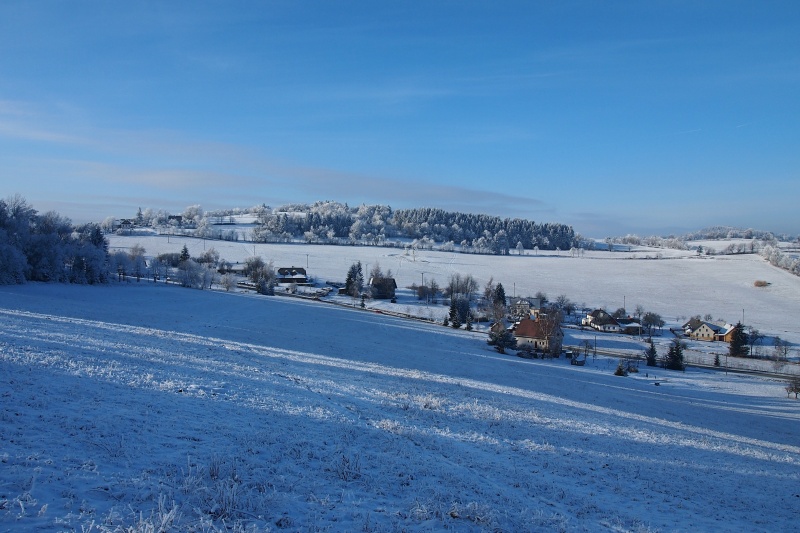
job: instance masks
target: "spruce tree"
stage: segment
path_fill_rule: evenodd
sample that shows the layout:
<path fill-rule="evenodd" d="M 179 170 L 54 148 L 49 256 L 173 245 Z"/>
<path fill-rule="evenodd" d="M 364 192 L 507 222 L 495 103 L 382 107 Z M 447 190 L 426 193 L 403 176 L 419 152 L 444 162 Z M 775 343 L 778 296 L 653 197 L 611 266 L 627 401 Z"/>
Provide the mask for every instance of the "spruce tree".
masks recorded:
<path fill-rule="evenodd" d="M 671 344 L 665 361 L 665 368 L 675 370 L 684 370 L 685 368 L 683 350 L 685 346 L 677 337 Z"/>
<path fill-rule="evenodd" d="M 747 335 L 741 322 L 739 322 L 734 326 L 729 346 L 729 355 L 733 357 L 747 357 L 749 353 L 748 340 Z"/>
<path fill-rule="evenodd" d="M 503 285 L 499 283 L 495 286 L 493 298 L 495 304 L 497 305 L 506 306 L 506 296 Z"/>
<path fill-rule="evenodd" d="M 346 277 L 345 286 L 345 292 L 354 298 L 360 294 L 363 287 L 363 275 L 361 263 L 360 261 L 352 264 L 349 269 Z"/>
<path fill-rule="evenodd" d="M 504 354 L 506 349 L 516 347 L 516 339 L 511 332 L 503 328 L 498 331 L 491 331 L 487 342 L 490 346 L 494 346 L 499 353 Z"/>
<path fill-rule="evenodd" d="M 179 258 L 180 262 L 184 262 L 190 259 L 190 255 L 188 249 L 186 245 L 184 245 L 181 251 L 180 256 Z"/>
<path fill-rule="evenodd" d="M 657 366 L 657 351 L 651 338 L 649 341 L 649 346 L 645 352 L 646 364 L 648 366 L 653 366 L 653 367 Z"/>
<path fill-rule="evenodd" d="M 449 317 L 451 326 L 455 329 L 461 328 L 461 321 L 455 297 L 451 301 L 449 313 Z"/>

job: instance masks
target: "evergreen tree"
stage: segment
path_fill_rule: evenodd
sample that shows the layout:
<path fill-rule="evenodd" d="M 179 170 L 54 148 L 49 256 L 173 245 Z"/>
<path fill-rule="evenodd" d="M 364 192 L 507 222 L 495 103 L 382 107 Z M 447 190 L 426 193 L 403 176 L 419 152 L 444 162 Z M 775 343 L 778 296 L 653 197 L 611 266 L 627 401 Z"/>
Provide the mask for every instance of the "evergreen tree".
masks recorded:
<path fill-rule="evenodd" d="M 190 255 L 188 249 L 186 245 L 184 245 L 181 251 L 180 256 L 180 262 L 184 262 L 190 259 Z"/>
<path fill-rule="evenodd" d="M 468 313 L 466 318 L 466 322 L 465 329 L 470 332 L 473 328 L 472 324 L 473 322 L 473 318 L 471 313 Z"/>
<path fill-rule="evenodd" d="M 273 296 L 275 294 L 274 289 L 275 283 L 275 279 L 265 276 L 261 276 L 256 283 L 256 292 L 260 294 Z"/>
<path fill-rule="evenodd" d="M 506 306 L 506 296 L 503 285 L 499 282 L 494 289 L 493 301 L 497 305 Z"/>
<path fill-rule="evenodd" d="M 657 366 L 657 351 L 652 339 L 650 339 L 648 348 L 645 352 L 646 365 L 649 366 L 653 366 L 653 367 Z"/>
<path fill-rule="evenodd" d="M 362 290 L 364 282 L 361 262 L 359 261 L 352 264 L 348 271 L 345 283 L 345 292 L 354 298 L 360 294 Z"/>
<path fill-rule="evenodd" d="M 748 340 L 747 335 L 741 322 L 739 322 L 734 326 L 729 347 L 729 355 L 733 357 L 746 357 L 749 353 Z"/>
<path fill-rule="evenodd" d="M 721 365 L 720 361 L 719 354 L 715 354 L 714 361 L 714 366 L 716 367 L 720 367 Z"/>
<path fill-rule="evenodd" d="M 489 334 L 489 338 L 487 342 L 490 346 L 494 346 L 499 353 L 504 354 L 506 349 L 512 349 L 516 347 L 517 342 L 512 333 L 504 328 L 503 328 L 498 331 L 491 331 Z"/>
<path fill-rule="evenodd" d="M 451 327 L 457 329 L 461 327 L 461 320 L 456 298 L 453 298 L 450 305 L 449 316 Z"/>
<path fill-rule="evenodd" d="M 685 366 L 683 352 L 685 345 L 677 338 L 672 341 L 664 362 L 664 367 L 668 369 L 677 370 L 684 370 Z"/>

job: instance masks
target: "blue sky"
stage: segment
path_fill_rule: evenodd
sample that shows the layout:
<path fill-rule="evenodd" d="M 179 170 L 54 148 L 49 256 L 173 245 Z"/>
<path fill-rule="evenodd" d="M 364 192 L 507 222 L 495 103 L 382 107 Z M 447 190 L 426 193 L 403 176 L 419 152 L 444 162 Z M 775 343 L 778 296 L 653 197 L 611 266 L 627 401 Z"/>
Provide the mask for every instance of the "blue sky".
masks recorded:
<path fill-rule="evenodd" d="M 667 234 L 718 224 L 800 234 L 800 2 L 675 1 L 587 2 L 296 2 L 35 2 L 6 0 L 0 3 L 0 197 L 21 193 L 38 211 L 55 210 L 77 222 L 132 216 L 140 205 L 177 213 L 193 203 L 209 209 L 323 200 L 390 205 L 394 208 L 427 206 L 569 224 L 586 236 Z"/>

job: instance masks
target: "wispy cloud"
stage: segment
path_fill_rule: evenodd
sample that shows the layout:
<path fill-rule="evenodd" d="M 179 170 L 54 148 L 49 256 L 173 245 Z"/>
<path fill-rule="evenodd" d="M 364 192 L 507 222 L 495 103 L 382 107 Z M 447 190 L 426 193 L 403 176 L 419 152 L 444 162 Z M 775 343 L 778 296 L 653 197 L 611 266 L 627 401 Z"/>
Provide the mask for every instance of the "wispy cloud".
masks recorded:
<path fill-rule="evenodd" d="M 482 190 L 471 187 L 464 187 L 426 182 L 410 178 L 352 173 L 331 169 L 274 163 L 265 161 L 262 168 L 265 176 L 271 176 L 269 183 L 280 183 L 283 191 L 294 190 L 300 198 L 332 198 L 357 199 L 366 203 L 390 204 L 394 207 L 428 206 L 455 209 L 469 207 L 466 211 L 508 216 L 520 216 L 534 212 L 547 212 L 552 209 L 547 202 L 530 196 Z M 507 215 L 514 212 L 519 215 Z"/>
<path fill-rule="evenodd" d="M 72 184 L 80 184 L 81 191 L 100 191 L 103 197 L 130 195 L 156 199 L 154 206 L 168 204 L 177 198 L 180 203 L 191 202 L 218 206 L 220 198 L 239 199 L 240 203 L 231 207 L 274 201 L 283 198 L 292 201 L 314 201 L 331 197 L 351 202 L 387 204 L 397 208 L 426 206 L 523 218 L 551 218 L 555 213 L 551 205 L 537 197 L 506 192 L 499 188 L 493 192 L 474 187 L 444 184 L 403 176 L 353 172 L 339 168 L 327 168 L 305 164 L 301 161 L 280 160 L 252 147 L 192 139 L 179 132 L 123 130 L 84 127 L 77 134 L 59 123 L 58 118 L 34 112 L 26 112 L 21 120 L 0 122 L 0 135 L 18 140 L 75 148 L 74 157 L 65 158 L 52 155 L 37 155 L 36 160 L 18 161 L 28 174 L 59 175 Z M 494 139 L 521 133 L 498 131 L 485 133 Z M 114 204 L 123 203 L 123 198 L 113 200 Z M 13 104 L 12 109 L 25 108 Z"/>

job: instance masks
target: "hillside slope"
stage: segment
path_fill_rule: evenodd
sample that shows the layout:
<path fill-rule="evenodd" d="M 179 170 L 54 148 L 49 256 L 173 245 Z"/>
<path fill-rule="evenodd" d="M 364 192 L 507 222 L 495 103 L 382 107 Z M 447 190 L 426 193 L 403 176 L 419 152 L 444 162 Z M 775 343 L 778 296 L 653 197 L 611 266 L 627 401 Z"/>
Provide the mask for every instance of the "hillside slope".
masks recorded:
<path fill-rule="evenodd" d="M 353 310 L 299 301 L 139 284 L 124 286 L 84 287 L 31 284 L 0 288 L 0 396 L 2 400 L 0 443 L 0 531 L 114 530 L 123 526 L 172 525 L 175 531 L 231 526 L 308 531 L 424 531 L 450 529 L 462 531 L 665 531 L 694 529 L 710 531 L 781 531 L 795 524 L 800 492 L 800 412 L 796 401 L 787 399 L 780 383 L 717 373 L 685 372 L 621 378 L 612 375 L 604 359 L 580 368 L 558 361 L 524 360 L 491 352 L 480 335 Z"/>

